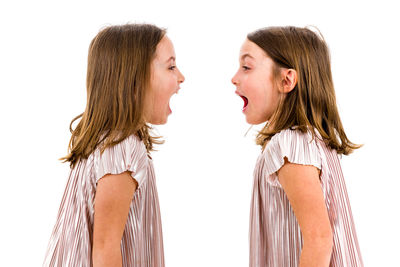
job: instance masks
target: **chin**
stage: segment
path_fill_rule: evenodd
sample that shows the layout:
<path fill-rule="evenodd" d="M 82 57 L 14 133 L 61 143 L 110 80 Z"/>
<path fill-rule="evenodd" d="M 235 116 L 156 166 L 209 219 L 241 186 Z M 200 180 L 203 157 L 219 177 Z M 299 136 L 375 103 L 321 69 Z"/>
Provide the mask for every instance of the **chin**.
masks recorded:
<path fill-rule="evenodd" d="M 268 120 L 264 120 L 259 118 L 254 118 L 247 116 L 246 117 L 246 121 L 247 123 L 253 125 L 257 125 L 265 122 Z"/>
<path fill-rule="evenodd" d="M 167 123 L 167 118 L 162 118 L 164 119 L 153 120 L 155 121 L 151 122 L 151 124 L 156 125 L 163 125 Z"/>

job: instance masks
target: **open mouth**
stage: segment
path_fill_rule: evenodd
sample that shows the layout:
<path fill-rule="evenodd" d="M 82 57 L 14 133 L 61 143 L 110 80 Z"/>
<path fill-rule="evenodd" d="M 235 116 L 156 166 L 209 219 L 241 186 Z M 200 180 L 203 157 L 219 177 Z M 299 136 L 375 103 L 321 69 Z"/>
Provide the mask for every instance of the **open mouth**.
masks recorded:
<path fill-rule="evenodd" d="M 241 99 L 242 98 L 244 102 L 243 110 L 247 107 L 248 103 L 248 99 L 244 96 L 240 95 Z"/>
<path fill-rule="evenodd" d="M 178 93 L 177 92 L 172 95 L 170 97 L 168 104 L 169 113 L 173 112 L 172 111 L 171 107 L 171 103 L 172 101 L 172 106 L 174 106 L 174 104 L 173 104 L 175 100 L 174 96 L 176 96 L 174 95 Z"/>

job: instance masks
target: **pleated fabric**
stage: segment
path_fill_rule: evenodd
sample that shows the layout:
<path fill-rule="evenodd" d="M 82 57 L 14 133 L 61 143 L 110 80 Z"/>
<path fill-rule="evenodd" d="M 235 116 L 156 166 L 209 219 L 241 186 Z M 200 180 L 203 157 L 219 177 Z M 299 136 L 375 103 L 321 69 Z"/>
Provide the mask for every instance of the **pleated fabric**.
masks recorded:
<path fill-rule="evenodd" d="M 94 203 L 97 181 L 107 174 L 119 174 L 129 170 L 132 176 L 139 183 L 133 197 L 121 242 L 122 266 L 149 267 L 164 267 L 164 258 L 162 232 L 159 203 L 152 160 L 148 156 L 144 143 L 136 135 L 131 135 L 119 144 L 105 150 L 102 155 L 97 148 L 86 160 L 82 160 L 71 170 L 53 231 L 47 249 L 43 266 L 72 267 L 92 267 L 92 247 L 93 235 Z"/>
<path fill-rule="evenodd" d="M 338 154 L 333 150 L 326 146 L 317 130 L 313 129 L 317 138 L 313 138 L 310 127 L 308 133 L 302 133 L 298 130 L 291 128 L 282 131 L 273 136 L 257 160 L 254 172 L 254 181 L 251 205 L 249 238 L 250 244 L 250 267 L 298 267 L 303 243 L 300 228 L 289 201 L 278 179 L 276 172 L 283 166 L 285 157 L 292 163 L 314 166 L 321 170 L 320 180 L 333 233 L 333 250 L 329 267 L 354 267 L 363 266 L 361 255 L 345 183 Z"/>

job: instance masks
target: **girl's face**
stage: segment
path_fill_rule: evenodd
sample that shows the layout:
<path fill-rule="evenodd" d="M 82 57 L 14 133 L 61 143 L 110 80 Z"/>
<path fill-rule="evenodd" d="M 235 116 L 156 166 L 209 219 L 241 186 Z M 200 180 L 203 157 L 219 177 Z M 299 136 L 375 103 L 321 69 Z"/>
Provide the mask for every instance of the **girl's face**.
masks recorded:
<path fill-rule="evenodd" d="M 244 101 L 244 106 L 242 110 L 246 117 L 246 121 L 250 124 L 259 124 L 270 120 L 278 105 L 278 102 L 281 95 L 274 81 L 274 66 L 275 64 L 271 58 L 267 56 L 265 52 L 258 46 L 254 43 L 246 39 L 241 48 L 239 59 L 240 65 L 238 70 L 232 79 L 232 83 L 236 86 L 236 94 L 240 96 Z"/>
<path fill-rule="evenodd" d="M 166 36 L 164 36 L 157 46 L 156 50 L 156 54 L 151 64 L 151 75 L 149 101 L 146 106 L 146 114 L 147 122 L 154 124 L 166 124 L 168 115 L 172 113 L 169 103 L 170 99 L 173 94 L 177 93 L 180 88 L 180 83 L 184 82 L 184 77 L 177 67 L 175 61 L 176 57 L 173 45 L 170 39 Z"/>

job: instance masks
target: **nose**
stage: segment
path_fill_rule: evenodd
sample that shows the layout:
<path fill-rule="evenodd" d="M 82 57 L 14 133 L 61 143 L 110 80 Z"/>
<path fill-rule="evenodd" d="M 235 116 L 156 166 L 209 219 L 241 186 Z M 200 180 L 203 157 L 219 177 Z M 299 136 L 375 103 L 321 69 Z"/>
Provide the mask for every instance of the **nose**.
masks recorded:
<path fill-rule="evenodd" d="M 236 87 L 238 85 L 238 81 L 236 75 L 237 77 L 237 73 L 232 77 L 231 81 Z"/>
<path fill-rule="evenodd" d="M 179 69 L 179 74 L 178 81 L 179 83 L 183 83 L 185 81 L 185 77 L 184 76 L 180 71 Z"/>

